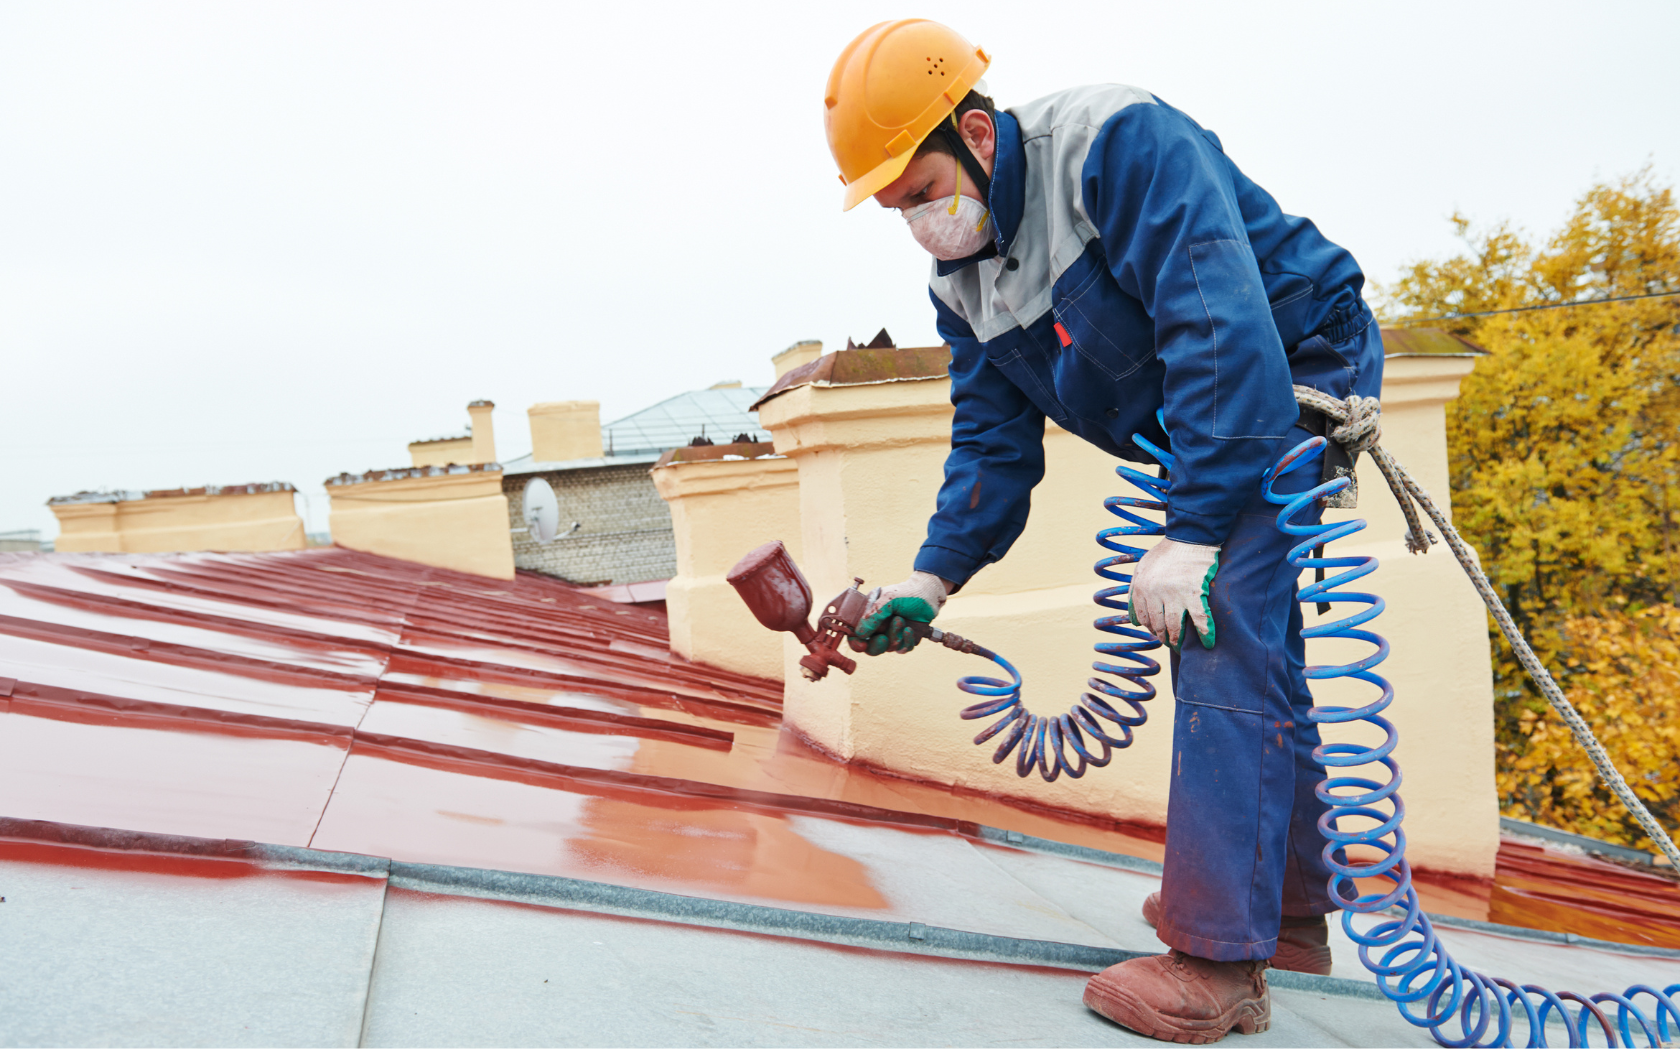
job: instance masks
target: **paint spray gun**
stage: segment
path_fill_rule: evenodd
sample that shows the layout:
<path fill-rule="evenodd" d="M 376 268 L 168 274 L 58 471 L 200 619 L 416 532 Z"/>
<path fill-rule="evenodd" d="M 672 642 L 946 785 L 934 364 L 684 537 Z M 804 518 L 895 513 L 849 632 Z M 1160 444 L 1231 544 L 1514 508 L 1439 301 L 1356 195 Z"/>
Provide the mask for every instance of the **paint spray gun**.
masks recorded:
<path fill-rule="evenodd" d="M 803 677 L 811 681 L 822 680 L 832 666 L 849 675 L 856 671 L 856 661 L 838 651 L 843 639 L 855 653 L 866 646 L 854 633 L 879 591 L 878 587 L 866 595 L 861 589 L 864 580 L 855 576 L 853 584 L 825 605 L 814 630 L 808 621 L 813 604 L 810 586 L 781 541 L 772 541 L 750 551 L 725 576 L 761 624 L 771 630 L 793 633 L 809 652 L 799 660 Z M 956 651 L 990 657 L 994 654 L 971 641 L 921 622 L 908 621 L 906 627 L 917 635 Z"/>

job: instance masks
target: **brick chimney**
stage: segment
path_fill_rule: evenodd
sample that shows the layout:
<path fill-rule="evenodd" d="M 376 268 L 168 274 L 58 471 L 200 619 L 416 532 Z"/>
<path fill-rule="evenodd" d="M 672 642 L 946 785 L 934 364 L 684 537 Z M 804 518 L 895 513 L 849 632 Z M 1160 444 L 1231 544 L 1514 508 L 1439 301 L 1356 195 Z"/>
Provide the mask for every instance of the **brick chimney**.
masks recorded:
<path fill-rule="evenodd" d="M 602 457 L 603 451 L 598 401 L 563 401 L 535 404 L 528 409 L 532 444 L 532 459 L 537 462 L 558 462 Z"/>
<path fill-rule="evenodd" d="M 468 404 L 467 408 L 471 422 L 471 462 L 478 463 L 497 462 L 492 415 L 494 403 L 488 400 L 476 400 Z"/>

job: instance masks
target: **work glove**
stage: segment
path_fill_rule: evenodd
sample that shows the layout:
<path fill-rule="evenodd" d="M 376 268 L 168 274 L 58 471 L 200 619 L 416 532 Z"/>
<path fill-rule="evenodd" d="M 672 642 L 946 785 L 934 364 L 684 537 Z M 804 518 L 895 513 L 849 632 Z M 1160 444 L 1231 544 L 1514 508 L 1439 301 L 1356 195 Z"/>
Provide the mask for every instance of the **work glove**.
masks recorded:
<path fill-rule="evenodd" d="M 1128 596 L 1128 610 L 1131 623 L 1145 627 L 1153 636 L 1167 643 L 1176 651 L 1180 650 L 1187 632 L 1184 621 L 1188 618 L 1193 625 L 1204 648 L 1212 649 L 1215 643 L 1215 627 L 1209 600 L 1209 591 L 1218 568 L 1219 547 L 1198 545 L 1164 538 L 1140 559 L 1132 576 Z"/>
<path fill-rule="evenodd" d="M 906 627 L 907 621 L 930 623 L 946 601 L 948 590 L 946 582 L 934 574 L 914 570 L 905 582 L 880 589 L 873 595 L 864 618 L 848 641 L 854 651 L 867 652 L 870 656 L 880 655 L 888 651 L 907 653 L 917 645 L 921 638 Z"/>

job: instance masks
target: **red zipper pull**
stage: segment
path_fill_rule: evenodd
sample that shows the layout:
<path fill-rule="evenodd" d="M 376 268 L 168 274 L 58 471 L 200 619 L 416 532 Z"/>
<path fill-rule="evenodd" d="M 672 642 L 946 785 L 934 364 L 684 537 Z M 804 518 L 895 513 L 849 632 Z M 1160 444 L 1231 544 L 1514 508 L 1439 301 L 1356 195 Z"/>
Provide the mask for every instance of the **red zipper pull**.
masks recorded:
<path fill-rule="evenodd" d="M 1061 343 L 1064 348 L 1071 346 L 1072 340 L 1070 335 L 1060 321 L 1054 322 L 1054 329 Z"/>

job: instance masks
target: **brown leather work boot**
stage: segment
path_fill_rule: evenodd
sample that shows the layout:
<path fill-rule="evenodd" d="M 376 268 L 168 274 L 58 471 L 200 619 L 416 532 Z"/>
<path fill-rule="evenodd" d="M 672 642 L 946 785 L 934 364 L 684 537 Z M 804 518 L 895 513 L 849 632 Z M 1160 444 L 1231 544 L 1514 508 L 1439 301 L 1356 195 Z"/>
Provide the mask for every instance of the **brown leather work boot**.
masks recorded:
<path fill-rule="evenodd" d="M 1325 917 L 1295 918 L 1285 916 L 1282 920 L 1275 953 L 1269 961 L 1271 968 L 1329 976 L 1332 966 L 1332 954 L 1328 944 L 1328 925 Z M 1152 927 L 1158 927 L 1161 914 L 1161 895 L 1157 891 L 1147 897 L 1141 909 L 1144 920 Z"/>
<path fill-rule="evenodd" d="M 1271 967 L 1319 975 L 1330 975 L 1332 967 L 1332 953 L 1328 943 L 1328 922 L 1325 916 L 1295 918 L 1286 916 L 1282 918 L 1275 953 L 1270 961 Z"/>
<path fill-rule="evenodd" d="M 1192 956 L 1175 949 L 1166 955 L 1140 957 L 1113 966 L 1090 978 L 1082 1000 L 1091 1010 L 1134 1031 L 1159 1040 L 1193 1044 L 1215 1043 L 1234 1028 L 1246 1035 L 1267 1031 L 1270 1021 L 1270 1002 L 1264 961 L 1217 962 Z"/>

